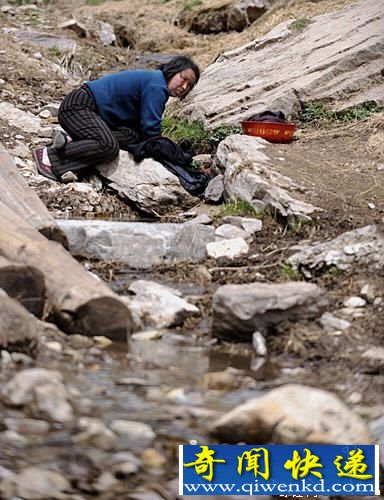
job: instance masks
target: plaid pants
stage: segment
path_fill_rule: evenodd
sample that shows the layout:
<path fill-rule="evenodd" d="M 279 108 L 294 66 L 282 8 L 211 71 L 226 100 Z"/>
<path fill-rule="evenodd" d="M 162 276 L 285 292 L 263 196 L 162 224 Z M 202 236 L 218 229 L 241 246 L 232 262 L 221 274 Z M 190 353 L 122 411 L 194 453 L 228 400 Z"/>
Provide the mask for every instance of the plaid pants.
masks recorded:
<path fill-rule="evenodd" d="M 120 149 L 126 149 L 128 145 L 138 141 L 138 134 L 133 130 L 127 127 L 122 127 L 112 130 L 99 115 L 93 98 L 86 88 L 75 89 L 65 97 L 60 107 L 58 117 L 61 127 L 69 134 L 72 139 L 63 149 L 57 150 L 52 147 L 48 147 L 48 154 L 54 174 L 59 177 L 68 171 L 88 173 L 95 165 L 113 160 L 118 154 Z"/>

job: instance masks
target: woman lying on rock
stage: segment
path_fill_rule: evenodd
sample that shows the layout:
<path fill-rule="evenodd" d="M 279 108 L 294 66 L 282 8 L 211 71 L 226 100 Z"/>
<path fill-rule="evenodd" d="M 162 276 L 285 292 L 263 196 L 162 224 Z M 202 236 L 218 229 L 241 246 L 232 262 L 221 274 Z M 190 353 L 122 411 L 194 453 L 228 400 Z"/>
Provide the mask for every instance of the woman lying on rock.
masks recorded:
<path fill-rule="evenodd" d="M 85 83 L 79 88 L 74 90 L 65 97 L 60 107 L 58 117 L 59 123 L 66 133 L 60 131 L 56 133 L 51 147 L 38 148 L 33 153 L 38 172 L 48 178 L 59 181 L 64 181 L 66 172 L 88 173 L 95 165 L 113 160 L 118 154 L 120 149 L 127 150 L 128 145 L 156 137 L 161 135 L 161 122 L 166 103 L 170 96 L 183 99 L 196 84 L 200 76 L 199 68 L 189 57 L 177 56 L 155 70 L 128 70 L 108 75 L 96 80 Z"/>

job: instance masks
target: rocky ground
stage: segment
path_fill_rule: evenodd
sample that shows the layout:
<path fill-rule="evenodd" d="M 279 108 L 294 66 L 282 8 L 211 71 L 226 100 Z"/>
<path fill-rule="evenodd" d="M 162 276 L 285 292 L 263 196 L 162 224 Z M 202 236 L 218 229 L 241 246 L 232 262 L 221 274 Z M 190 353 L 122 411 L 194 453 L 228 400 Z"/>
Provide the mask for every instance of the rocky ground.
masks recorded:
<path fill-rule="evenodd" d="M 177 444 L 191 439 L 212 440 L 206 432 L 209 420 L 245 400 L 250 390 L 274 388 L 286 382 L 303 383 L 331 391 L 375 428 L 375 438 L 383 434 L 384 357 L 379 348 L 383 343 L 384 320 L 383 271 L 357 267 L 344 272 L 332 270 L 312 277 L 311 281 L 326 290 L 331 311 L 341 310 L 348 297 L 365 297 L 365 301 L 345 316 L 352 326 L 345 332 L 338 328 L 327 331 L 317 322 L 280 323 L 266 339 L 269 358 L 256 369 L 250 344 L 218 342 L 210 338 L 211 298 L 219 286 L 227 283 L 278 282 L 305 278 L 291 275 L 285 265 L 294 244 L 332 239 L 346 231 L 371 224 L 383 227 L 384 203 L 384 117 L 379 113 L 350 123 L 299 124 L 295 141 L 288 145 L 269 145 L 269 151 L 279 171 L 303 183 L 313 202 L 325 210 L 311 224 L 291 226 L 268 215 L 263 218 L 263 230 L 253 239 L 248 258 L 219 262 L 208 259 L 203 265 L 162 266 L 146 271 L 134 271 L 116 262 L 83 261 L 88 268 L 110 283 L 115 292 L 125 293 L 133 279 L 146 278 L 181 288 L 201 310 L 203 316 L 192 318 L 171 333 L 161 346 L 133 346 L 127 355 L 120 346 L 102 346 L 89 339 L 49 332 L 46 340 L 33 351 L 2 355 L 1 384 L 5 384 L 22 367 L 43 367 L 63 372 L 77 415 L 83 415 L 83 421 L 66 420 L 64 407 L 57 424 L 28 418 L 45 412 L 26 401 L 25 420 L 20 420 L 20 411 L 3 405 L 2 444 L 0 479 L 27 466 L 36 466 L 41 492 L 46 480 L 41 471 L 53 461 L 60 477 L 50 478 L 58 492 L 73 489 L 67 497 L 55 492 L 51 498 L 135 498 L 139 499 L 178 498 L 175 489 Z M 126 67 L 152 66 L 164 55 L 189 52 L 204 70 L 221 52 L 248 42 L 288 17 L 301 18 L 327 12 L 352 2 L 335 0 L 278 2 L 268 15 L 240 33 L 194 34 L 173 23 L 192 15 L 181 0 L 164 2 L 128 0 L 89 6 L 70 1 L 29 4 L 0 2 L 0 30 L 1 100 L 38 115 L 49 104 L 58 103 L 65 93 L 80 81 Z M 105 187 L 100 188 L 98 200 L 91 200 L 72 185 L 55 185 L 34 173 L 30 149 L 50 139 L 25 130 L 20 122 L 12 125 L 0 119 L 0 141 L 16 159 L 17 166 L 56 217 L 95 217 L 123 220 L 143 220 L 143 216 Z M 27 29 L 42 31 L 76 43 L 76 49 L 48 49 L 20 32 Z M 113 25 L 120 34 L 114 46 L 101 43 L 99 20 Z M 87 30 L 86 38 L 57 25 L 73 16 Z M 218 223 L 223 217 L 222 206 L 196 204 L 196 212 L 206 212 Z M 130 436 L 130 452 L 119 458 L 113 438 L 119 435 Z M 156 442 L 149 427 L 131 430 L 115 421 L 126 418 L 143 422 L 154 429 Z M 209 372 L 223 372 L 229 366 L 239 378 L 221 381 L 210 378 Z M 3 497 L 39 498 L 22 494 L 8 485 Z M 179 221 L 183 216 L 173 211 L 160 220 Z M 18 481 L 25 489 L 31 477 L 27 475 Z M 52 123 L 52 117 L 42 114 L 48 128 Z M 134 434 L 141 436 L 139 444 L 132 445 Z M 377 355 L 361 356 L 372 347 Z M 289 151 L 289 162 L 277 161 Z M 105 463 L 113 474 L 102 473 Z M 209 7 L 220 2 L 203 2 Z M 95 416 L 94 428 L 88 417 Z"/>

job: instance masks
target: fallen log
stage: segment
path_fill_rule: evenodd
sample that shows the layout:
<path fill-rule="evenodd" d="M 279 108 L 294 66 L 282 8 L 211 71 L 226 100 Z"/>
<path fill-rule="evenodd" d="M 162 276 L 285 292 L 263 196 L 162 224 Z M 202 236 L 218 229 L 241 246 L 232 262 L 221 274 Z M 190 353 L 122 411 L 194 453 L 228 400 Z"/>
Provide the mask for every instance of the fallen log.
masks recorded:
<path fill-rule="evenodd" d="M 68 242 L 65 234 L 58 226 L 45 205 L 32 188 L 30 188 L 25 180 L 18 170 L 16 165 L 10 156 L 0 144 L 0 183 L 1 187 L 0 194 L 0 200 L 11 209 L 49 239 L 59 242 L 66 248 L 68 248 Z"/>
<path fill-rule="evenodd" d="M 33 316 L 21 305 L 14 299 L 8 296 L 4 291 L 0 290 L 0 347 L 7 347 L 10 345 L 18 345 L 28 343 L 38 338 L 38 320 Z"/>
<path fill-rule="evenodd" d="M 58 326 L 64 331 L 71 333 L 79 333 L 85 335 L 104 335 L 115 340 L 126 340 L 131 328 L 131 316 L 128 308 L 106 284 L 91 274 L 79 263 L 58 243 L 47 239 L 0 201 L 0 217 L 2 226 L 0 234 L 0 254 L 13 261 L 35 267 L 43 273 L 45 279 L 47 299 L 52 308 Z"/>
<path fill-rule="evenodd" d="M 36 316 L 40 317 L 43 312 L 45 300 L 45 282 L 43 273 L 34 267 L 28 265 L 12 262 L 5 258 L 0 256 L 0 288 L 4 290 L 11 297 L 18 301 L 30 312 Z"/>

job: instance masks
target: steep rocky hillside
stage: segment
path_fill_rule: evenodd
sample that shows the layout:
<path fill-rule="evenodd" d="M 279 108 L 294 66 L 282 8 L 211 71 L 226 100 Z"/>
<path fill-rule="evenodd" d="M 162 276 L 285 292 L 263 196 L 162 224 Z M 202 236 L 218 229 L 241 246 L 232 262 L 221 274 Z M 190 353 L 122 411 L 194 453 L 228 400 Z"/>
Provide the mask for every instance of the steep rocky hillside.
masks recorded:
<path fill-rule="evenodd" d="M 206 74 L 223 62 L 219 56 L 252 41 L 288 19 L 295 20 L 298 31 L 313 18 L 356 3 L 352 0 L 269 0 L 270 9 L 240 30 L 233 9 L 237 0 L 33 0 L 0 0 L 0 148 L 10 153 L 19 171 L 57 219 L 62 225 L 71 224 L 91 251 L 107 249 L 112 256 L 134 248 L 138 258 L 165 257 L 149 268 L 105 256 L 76 255 L 77 260 L 131 306 L 140 332 L 126 343 L 108 343 L 108 339 L 65 334 L 55 327 L 60 324 L 48 305 L 42 320 L 32 324 L 43 334 L 27 345 L 2 345 L 0 360 L 0 497 L 5 498 L 87 498 L 147 500 L 181 500 L 177 493 L 178 444 L 192 442 L 229 441 L 233 429 L 240 433 L 236 420 L 210 434 L 210 425 L 229 410 L 243 411 L 242 403 L 252 395 L 268 394 L 283 384 L 296 384 L 282 398 L 277 391 L 264 413 L 273 417 L 268 424 L 272 442 L 303 442 L 310 429 L 316 428 L 312 442 L 332 442 L 336 439 L 381 442 L 383 438 L 384 300 L 383 290 L 384 202 L 384 116 L 382 104 L 370 101 L 341 115 L 328 106 L 326 95 L 296 111 L 296 139 L 288 144 L 272 144 L 239 134 L 223 139 L 220 165 L 229 189 L 243 193 L 256 184 L 269 209 L 258 213 L 247 204 L 211 204 L 192 197 L 192 207 L 166 203 L 149 218 L 94 175 L 83 182 L 57 183 L 36 174 L 31 152 L 39 144 L 48 144 L 57 121 L 54 110 L 64 95 L 82 81 L 125 68 L 154 67 L 170 55 L 186 53 L 194 57 Z M 166 221 L 184 229 L 187 243 L 180 245 L 187 254 L 198 238 L 196 227 L 212 232 L 212 239 L 229 224 L 224 215 L 250 215 L 259 226 L 248 239 L 248 252 L 233 259 L 208 254 L 205 245 L 203 261 L 176 264 L 161 234 Z M 138 251 L 130 234 L 114 233 L 110 219 L 152 222 Z M 178 288 L 177 302 L 189 301 L 187 315 L 165 323 L 170 289 Z M 274 419 L 277 403 L 298 401 L 284 434 L 283 418 Z M 289 218 L 283 205 L 286 200 L 290 207 L 315 206 L 310 218 Z M 254 332 L 253 320 L 268 317 L 264 332 Z M 250 321 L 242 301 L 247 294 L 247 308 L 260 307 Z M 87 240 L 85 226 L 89 223 L 91 233 L 100 222 L 106 225 Z M 315 290 L 319 302 L 300 302 Z M 377 68 L 377 89 L 383 82 L 384 68 Z M 0 336 L 12 340 L 11 329 L 2 327 Z M 181 103 L 184 109 L 193 109 L 193 98 Z M 197 224 L 189 224 L 194 216 L 203 218 Z M 270 311 L 263 310 L 268 294 Z M 330 393 L 324 400 L 318 388 Z M 244 337 L 234 338 L 243 327 Z"/>

